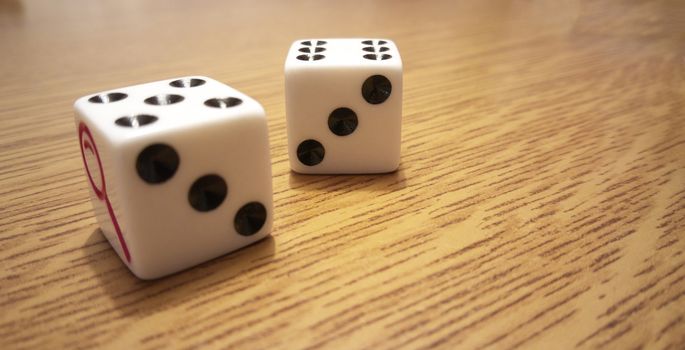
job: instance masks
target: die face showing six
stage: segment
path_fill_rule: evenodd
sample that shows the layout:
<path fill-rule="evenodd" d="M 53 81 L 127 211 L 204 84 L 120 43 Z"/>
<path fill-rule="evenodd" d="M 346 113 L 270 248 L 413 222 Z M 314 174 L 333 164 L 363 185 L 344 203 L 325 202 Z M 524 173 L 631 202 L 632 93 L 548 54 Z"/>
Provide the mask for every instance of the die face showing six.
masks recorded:
<path fill-rule="evenodd" d="M 382 173 L 396 170 L 400 161 L 402 86 L 402 62 L 396 45 L 388 39 L 302 39 L 294 42 L 289 51 L 285 66 L 286 86 L 286 106 L 290 168 L 299 173 Z"/>
<path fill-rule="evenodd" d="M 223 84 L 206 77 L 187 77 L 134 86 L 85 97 L 76 102 L 77 125 L 88 128 L 102 163 L 101 172 L 92 150 L 81 141 L 88 176 L 99 180 L 89 182 L 96 215 L 103 231 L 118 253 L 136 275 L 142 278 L 156 278 L 181 270 L 252 243 L 270 234 L 273 216 L 272 191 L 267 125 L 263 108 L 251 98 Z M 114 94 L 126 94 L 126 98 L 106 103 L 97 102 L 97 98 L 122 97 Z M 106 194 L 100 191 L 100 173 L 104 174 Z"/>

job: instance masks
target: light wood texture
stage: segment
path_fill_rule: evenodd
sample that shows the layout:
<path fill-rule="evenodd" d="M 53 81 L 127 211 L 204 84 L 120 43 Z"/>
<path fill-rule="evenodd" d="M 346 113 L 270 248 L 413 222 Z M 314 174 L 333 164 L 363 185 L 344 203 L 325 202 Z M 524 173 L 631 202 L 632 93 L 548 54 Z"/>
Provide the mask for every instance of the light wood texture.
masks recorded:
<path fill-rule="evenodd" d="M 685 345 L 685 4 L 681 1 L 301 1 L 168 2 L 110 1 L 5 1 L 0 2 L 0 348 L 196 348 L 418 348 L 632 348 L 683 349 Z M 262 102 L 269 116 L 276 210 L 273 238 L 161 280 L 141 282 L 128 271 L 98 231 L 92 212 L 72 118 L 73 100 L 96 91 L 188 74 L 205 74 L 232 85 Z M 283 82 L 284 54 L 293 40 L 303 37 L 390 37 L 399 45 L 405 66 L 402 165 L 397 173 L 369 176 L 303 176 L 288 171 Z"/>

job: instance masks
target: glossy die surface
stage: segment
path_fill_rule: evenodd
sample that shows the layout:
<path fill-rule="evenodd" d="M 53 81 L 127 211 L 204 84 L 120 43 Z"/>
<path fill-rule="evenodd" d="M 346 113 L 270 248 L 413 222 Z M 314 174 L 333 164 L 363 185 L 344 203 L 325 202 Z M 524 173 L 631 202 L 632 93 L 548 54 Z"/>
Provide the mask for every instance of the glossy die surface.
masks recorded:
<path fill-rule="evenodd" d="M 189 267 L 245 246 L 270 234 L 272 219 L 272 189 L 267 124 L 263 108 L 255 100 L 224 84 L 207 77 L 185 77 L 116 89 L 80 98 L 75 103 L 78 136 L 94 209 L 102 231 L 118 254 L 135 275 L 145 279 L 160 277 Z"/>
<path fill-rule="evenodd" d="M 293 42 L 285 62 L 286 106 L 289 156 L 291 168 L 298 173 L 350 173 L 378 173 L 394 171 L 398 168 L 400 160 L 402 103 L 402 62 L 396 45 L 388 39 L 304 39 Z"/>

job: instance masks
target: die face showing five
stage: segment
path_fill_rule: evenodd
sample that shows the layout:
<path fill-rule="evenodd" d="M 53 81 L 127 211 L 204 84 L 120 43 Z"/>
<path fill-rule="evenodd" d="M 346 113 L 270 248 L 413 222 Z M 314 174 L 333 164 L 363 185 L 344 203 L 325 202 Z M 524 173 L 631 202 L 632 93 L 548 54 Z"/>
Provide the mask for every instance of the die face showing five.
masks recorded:
<path fill-rule="evenodd" d="M 136 275 L 142 278 L 156 278 L 181 270 L 257 241 L 269 234 L 273 217 L 272 190 L 267 125 L 263 108 L 251 98 L 221 83 L 206 77 L 186 77 L 123 88 L 81 98 L 75 104 L 78 129 L 87 129 L 80 138 L 95 211 L 102 230 L 117 252 Z"/>
<path fill-rule="evenodd" d="M 400 160 L 402 86 L 402 62 L 396 45 L 388 39 L 302 39 L 294 42 L 289 51 L 285 66 L 286 86 L 286 106 L 289 156 L 291 168 L 298 173 L 382 173 L 396 170 Z"/>

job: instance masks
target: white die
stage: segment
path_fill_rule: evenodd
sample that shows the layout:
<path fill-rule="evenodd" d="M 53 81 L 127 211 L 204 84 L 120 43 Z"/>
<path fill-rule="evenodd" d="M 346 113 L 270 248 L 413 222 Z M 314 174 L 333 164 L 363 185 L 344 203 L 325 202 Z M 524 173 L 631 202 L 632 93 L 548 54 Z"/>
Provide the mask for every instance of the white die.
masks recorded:
<path fill-rule="evenodd" d="M 306 39 L 296 41 L 291 45 L 285 65 L 286 108 L 290 166 L 295 172 L 324 174 L 339 173 L 381 173 L 397 170 L 400 160 L 402 101 L 402 62 L 396 45 L 388 39 Z"/>
<path fill-rule="evenodd" d="M 184 77 L 121 88 L 80 98 L 75 103 L 76 121 L 83 160 L 95 213 L 102 231 L 121 258 L 136 276 L 145 279 L 155 278 L 176 272 L 245 246 L 270 234 L 273 216 L 271 168 L 267 124 L 264 109 L 255 100 L 226 85 L 207 77 Z"/>

